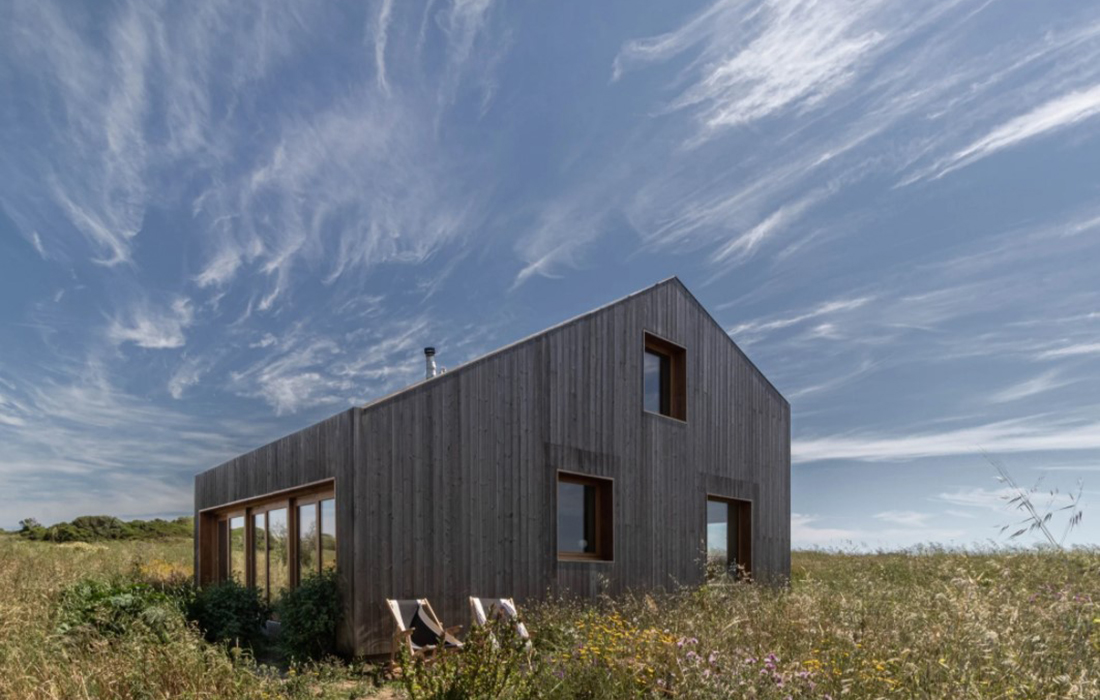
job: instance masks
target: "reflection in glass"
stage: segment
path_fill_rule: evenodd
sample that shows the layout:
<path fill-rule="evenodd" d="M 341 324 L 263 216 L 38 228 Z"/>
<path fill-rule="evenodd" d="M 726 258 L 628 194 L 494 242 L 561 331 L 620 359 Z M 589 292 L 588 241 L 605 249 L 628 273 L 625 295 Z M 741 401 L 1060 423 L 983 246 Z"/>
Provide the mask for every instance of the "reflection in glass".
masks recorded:
<path fill-rule="evenodd" d="M 299 580 L 304 581 L 309 575 L 318 572 L 318 542 L 317 503 L 299 506 L 298 513 L 299 542 L 298 547 L 299 571 Z"/>
<path fill-rule="evenodd" d="M 646 350 L 644 356 L 643 377 L 644 407 L 646 411 L 668 415 L 670 413 L 669 394 L 667 387 L 670 360 L 668 356 Z"/>
<path fill-rule="evenodd" d="M 265 513 L 254 514 L 253 537 L 254 585 L 262 598 L 266 599 L 268 590 L 267 555 L 267 540 L 266 517 Z"/>
<path fill-rule="evenodd" d="M 321 543 L 322 569 L 336 568 L 336 538 L 335 505 L 334 499 L 328 499 L 321 502 Z"/>
<path fill-rule="evenodd" d="M 596 552 L 595 529 L 595 503 L 596 489 L 593 485 L 559 481 L 558 502 L 558 516 L 557 531 L 559 552 L 582 554 Z"/>
<path fill-rule="evenodd" d="M 729 506 L 727 502 L 707 499 L 707 573 L 709 577 L 725 573 L 729 570 L 730 556 L 729 547 L 730 543 L 729 530 Z"/>
<path fill-rule="evenodd" d="M 273 603 L 283 591 L 287 589 L 289 580 L 289 558 L 287 532 L 287 512 L 285 507 L 268 511 L 269 569 L 269 581 L 270 599 Z"/>
<path fill-rule="evenodd" d="M 230 518 L 229 533 L 230 545 L 229 549 L 230 567 L 230 576 L 242 584 L 246 583 L 245 518 L 242 516 Z"/>

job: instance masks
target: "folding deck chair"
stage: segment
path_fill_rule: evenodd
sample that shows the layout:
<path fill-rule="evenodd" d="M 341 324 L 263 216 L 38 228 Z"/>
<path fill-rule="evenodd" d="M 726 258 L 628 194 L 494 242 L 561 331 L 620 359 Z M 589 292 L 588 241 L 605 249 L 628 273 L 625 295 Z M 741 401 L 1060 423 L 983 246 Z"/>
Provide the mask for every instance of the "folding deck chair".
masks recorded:
<path fill-rule="evenodd" d="M 452 635 L 463 626 L 444 628 L 427 599 L 394 600 L 387 598 L 386 603 L 394 619 L 395 629 L 391 651 L 391 664 L 395 658 L 400 645 L 404 644 L 413 658 L 425 656 L 441 648 L 461 648 L 464 644 Z"/>
<path fill-rule="evenodd" d="M 497 616 L 505 617 L 513 623 L 518 636 L 525 641 L 528 648 L 531 643 L 529 634 L 525 626 L 518 618 L 518 612 L 513 600 L 509 598 L 480 598 L 471 596 L 469 600 L 474 623 L 478 625 L 485 625 L 490 617 Z"/>

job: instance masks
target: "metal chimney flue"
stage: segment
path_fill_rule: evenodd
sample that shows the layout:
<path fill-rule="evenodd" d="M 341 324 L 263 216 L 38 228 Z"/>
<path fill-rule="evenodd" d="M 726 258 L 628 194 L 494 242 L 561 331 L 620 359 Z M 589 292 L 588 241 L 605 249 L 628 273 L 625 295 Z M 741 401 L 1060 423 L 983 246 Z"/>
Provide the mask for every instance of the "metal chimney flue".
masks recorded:
<path fill-rule="evenodd" d="M 437 375 L 437 370 L 434 357 L 436 352 L 434 347 L 424 347 L 425 363 L 425 379 L 431 379 Z"/>

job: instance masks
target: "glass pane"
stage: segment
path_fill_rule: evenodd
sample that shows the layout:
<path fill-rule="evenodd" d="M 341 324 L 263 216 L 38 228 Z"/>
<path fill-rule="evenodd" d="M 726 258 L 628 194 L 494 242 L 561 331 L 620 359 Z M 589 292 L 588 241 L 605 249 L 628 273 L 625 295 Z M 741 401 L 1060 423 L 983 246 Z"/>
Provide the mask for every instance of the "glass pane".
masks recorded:
<path fill-rule="evenodd" d="M 729 542 L 729 505 L 725 501 L 707 500 L 707 573 L 712 576 L 727 571 L 730 559 L 728 550 Z"/>
<path fill-rule="evenodd" d="M 287 532 L 287 512 L 285 507 L 268 511 L 269 568 L 270 597 L 273 603 L 288 586 L 289 576 L 289 558 Z"/>
<path fill-rule="evenodd" d="M 229 531 L 230 545 L 230 577 L 243 584 L 247 581 L 245 573 L 246 560 L 245 537 L 245 519 L 241 516 L 230 519 Z"/>
<path fill-rule="evenodd" d="M 217 581 L 225 581 L 229 575 L 229 551 L 228 522 L 225 520 L 218 520 L 218 540 L 220 544 L 218 554 L 218 566 Z"/>
<path fill-rule="evenodd" d="M 644 410 L 652 412 L 661 413 L 661 380 L 662 356 L 648 351 L 644 354 L 644 371 L 643 375 L 644 401 Z"/>
<path fill-rule="evenodd" d="M 335 502 L 332 498 L 321 502 L 321 519 L 322 527 L 321 531 L 322 559 L 322 568 L 326 569 L 336 567 L 336 534 L 335 511 Z"/>
<path fill-rule="evenodd" d="M 298 544 L 299 580 L 305 580 L 310 575 L 317 572 L 319 567 L 318 556 L 318 542 L 317 503 L 312 503 L 307 505 L 299 506 L 298 513 L 299 542 Z"/>
<path fill-rule="evenodd" d="M 670 389 L 671 369 L 671 358 L 663 354 L 646 350 L 644 357 L 644 400 L 645 410 L 671 416 L 671 393 Z"/>
<path fill-rule="evenodd" d="M 596 553 L 596 545 L 594 537 L 595 523 L 595 486 L 589 485 L 560 481 L 558 497 L 558 551 L 565 553 Z"/>
<path fill-rule="evenodd" d="M 255 569 L 254 584 L 262 597 L 266 597 L 267 591 L 267 545 L 266 518 L 264 513 L 254 514 L 254 537 L 253 560 Z"/>
<path fill-rule="evenodd" d="M 738 540 L 739 536 L 738 529 L 739 515 L 745 511 L 741 510 L 748 504 L 741 503 L 730 505 L 729 538 L 729 545 L 728 566 L 731 571 L 737 573 L 737 566 L 742 563 L 738 550 Z"/>

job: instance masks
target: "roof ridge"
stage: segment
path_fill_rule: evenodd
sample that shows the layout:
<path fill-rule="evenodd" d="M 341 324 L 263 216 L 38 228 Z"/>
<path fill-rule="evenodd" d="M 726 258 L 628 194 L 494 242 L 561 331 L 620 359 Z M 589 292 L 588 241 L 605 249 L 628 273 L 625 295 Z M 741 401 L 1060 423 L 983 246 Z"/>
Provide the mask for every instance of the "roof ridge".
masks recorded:
<path fill-rule="evenodd" d="M 375 406 L 383 402 L 397 398 L 405 393 L 424 386 L 437 379 L 451 375 L 506 351 L 530 342 L 551 332 L 561 329 L 595 314 L 600 313 L 640 295 L 647 293 L 661 286 L 675 282 L 687 292 L 686 287 L 678 277 L 674 275 L 607 303 L 584 312 L 471 359 L 459 365 L 433 377 L 423 379 L 358 406 L 362 409 Z"/>

